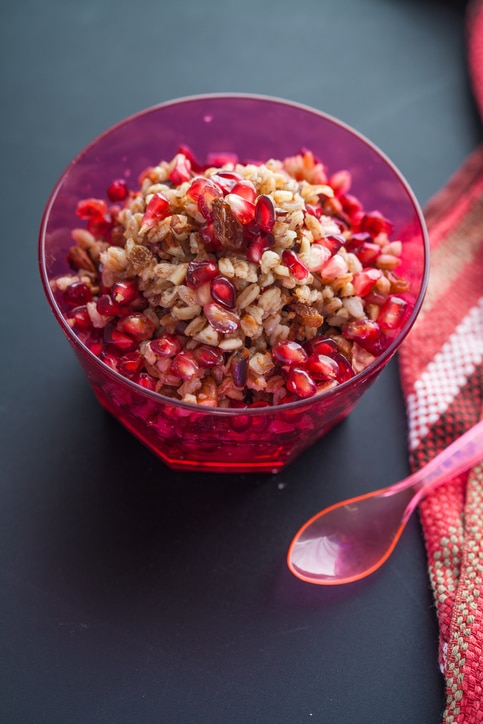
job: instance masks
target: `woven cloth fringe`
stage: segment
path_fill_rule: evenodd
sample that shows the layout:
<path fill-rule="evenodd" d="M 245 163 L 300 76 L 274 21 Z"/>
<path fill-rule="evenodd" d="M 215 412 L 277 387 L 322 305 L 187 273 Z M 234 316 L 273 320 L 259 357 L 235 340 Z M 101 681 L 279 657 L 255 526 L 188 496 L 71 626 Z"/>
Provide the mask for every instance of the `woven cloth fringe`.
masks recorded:
<path fill-rule="evenodd" d="M 431 269 L 427 294 L 418 320 L 402 347 L 399 356 L 401 379 L 408 414 L 410 465 L 415 471 L 483 417 L 483 146 L 476 149 L 442 191 L 435 195 L 424 210 L 431 244 Z M 443 719 L 444 724 L 475 724 L 483 722 L 483 463 L 429 495 L 419 506 L 427 553 L 429 573 L 437 611 L 440 634 L 439 658 L 446 685 L 446 703 Z M 471 3 L 468 12 L 468 59 L 476 101 L 483 118 L 483 1 Z"/>

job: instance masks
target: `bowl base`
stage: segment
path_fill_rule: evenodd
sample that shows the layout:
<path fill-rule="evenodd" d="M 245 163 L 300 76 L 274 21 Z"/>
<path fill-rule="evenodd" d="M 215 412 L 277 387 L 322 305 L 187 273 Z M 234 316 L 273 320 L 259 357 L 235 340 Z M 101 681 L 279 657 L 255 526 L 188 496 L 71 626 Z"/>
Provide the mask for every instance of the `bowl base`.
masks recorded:
<path fill-rule="evenodd" d="M 286 449 L 279 445 L 277 450 L 271 449 L 265 460 L 260 459 L 260 454 L 254 459 L 246 449 L 247 445 L 240 445 L 240 453 L 236 460 L 229 460 L 229 456 L 236 454 L 233 445 L 227 446 L 220 443 L 215 451 L 212 447 L 204 450 L 209 459 L 204 459 L 191 450 L 188 457 L 184 457 L 182 450 L 173 453 L 178 444 L 174 440 L 172 444 L 173 451 L 171 455 L 164 450 L 159 449 L 159 440 L 151 440 L 150 431 L 147 426 L 145 432 L 139 429 L 139 420 L 131 421 L 121 408 L 114 407 L 106 397 L 99 389 L 95 387 L 94 391 L 97 399 L 101 405 L 116 421 L 120 423 L 170 468 L 174 470 L 200 472 L 223 473 L 254 473 L 275 474 L 281 471 L 296 455 L 289 455 Z M 278 460 L 274 458 L 278 451 L 279 456 Z M 246 455 L 247 459 L 243 459 Z"/>

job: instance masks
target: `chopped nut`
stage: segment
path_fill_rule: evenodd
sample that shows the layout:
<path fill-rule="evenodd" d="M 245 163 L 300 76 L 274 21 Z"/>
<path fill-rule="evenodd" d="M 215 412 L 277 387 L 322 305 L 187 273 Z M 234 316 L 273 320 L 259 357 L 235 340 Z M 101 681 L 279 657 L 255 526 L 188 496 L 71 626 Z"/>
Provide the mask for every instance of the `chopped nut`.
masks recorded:
<path fill-rule="evenodd" d="M 296 302 L 293 306 L 295 312 L 298 318 L 302 324 L 308 327 L 312 327 L 319 328 L 323 323 L 324 319 L 322 315 L 314 308 L 300 302 Z"/>
<path fill-rule="evenodd" d="M 76 270 L 84 270 L 92 272 L 96 271 L 95 265 L 86 250 L 78 246 L 72 246 L 69 251 L 67 259 L 70 266 Z"/>

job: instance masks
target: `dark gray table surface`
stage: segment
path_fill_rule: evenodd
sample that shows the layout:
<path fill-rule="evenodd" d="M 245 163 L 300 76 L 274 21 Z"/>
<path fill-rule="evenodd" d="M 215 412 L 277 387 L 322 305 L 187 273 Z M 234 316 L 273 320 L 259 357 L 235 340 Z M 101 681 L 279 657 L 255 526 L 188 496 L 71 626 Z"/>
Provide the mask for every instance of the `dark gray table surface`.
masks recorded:
<path fill-rule="evenodd" d="M 96 135 L 129 114 L 174 97 L 220 91 L 253 92 L 288 98 L 324 110 L 357 128 L 387 153 L 407 178 L 422 205 L 441 187 L 483 137 L 465 69 L 464 3 L 397 0 L 231 0 L 45 1 L 22 0 L 0 6 L 0 112 L 2 236 L 1 243 L 0 392 L 0 721 L 10 724 L 232 723 L 437 724 L 444 705 L 443 683 L 437 664 L 438 632 L 419 521 L 414 516 L 389 563 L 365 581 L 339 588 L 312 587 L 290 576 L 284 560 L 291 536 L 309 516 L 335 500 L 394 482 L 408 473 L 405 412 L 395 359 L 349 418 L 278 476 L 208 475 L 171 472 L 99 407 L 43 297 L 37 270 L 36 247 L 41 214 L 51 188 L 72 157 Z"/>

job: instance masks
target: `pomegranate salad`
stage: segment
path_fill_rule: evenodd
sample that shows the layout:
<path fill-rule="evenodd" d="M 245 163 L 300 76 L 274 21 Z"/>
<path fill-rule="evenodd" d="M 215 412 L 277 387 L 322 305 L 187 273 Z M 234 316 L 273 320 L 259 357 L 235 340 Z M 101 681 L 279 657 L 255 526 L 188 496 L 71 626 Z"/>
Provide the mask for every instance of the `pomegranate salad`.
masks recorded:
<path fill-rule="evenodd" d="M 84 223 L 71 231 L 74 243 L 67 254 L 71 272 L 57 278 L 52 286 L 67 321 L 83 343 L 106 364 L 145 388 L 184 402 L 216 407 L 239 407 L 277 405 L 324 393 L 362 371 L 387 348 L 412 309 L 405 296 L 409 283 L 397 274 L 402 248 L 401 241 L 391 239 L 392 223 L 377 210 L 366 210 L 350 191 L 351 175 L 346 169 L 328 175 L 326 167 L 307 150 L 281 160 L 268 160 L 264 163 L 241 163 L 234 155 L 209 156 L 202 167 L 188 148 L 182 148 L 170 162 L 164 161 L 143 171 L 136 188 L 130 188 L 125 179 L 113 180 L 104 198 L 80 199 L 76 211 Z"/>

